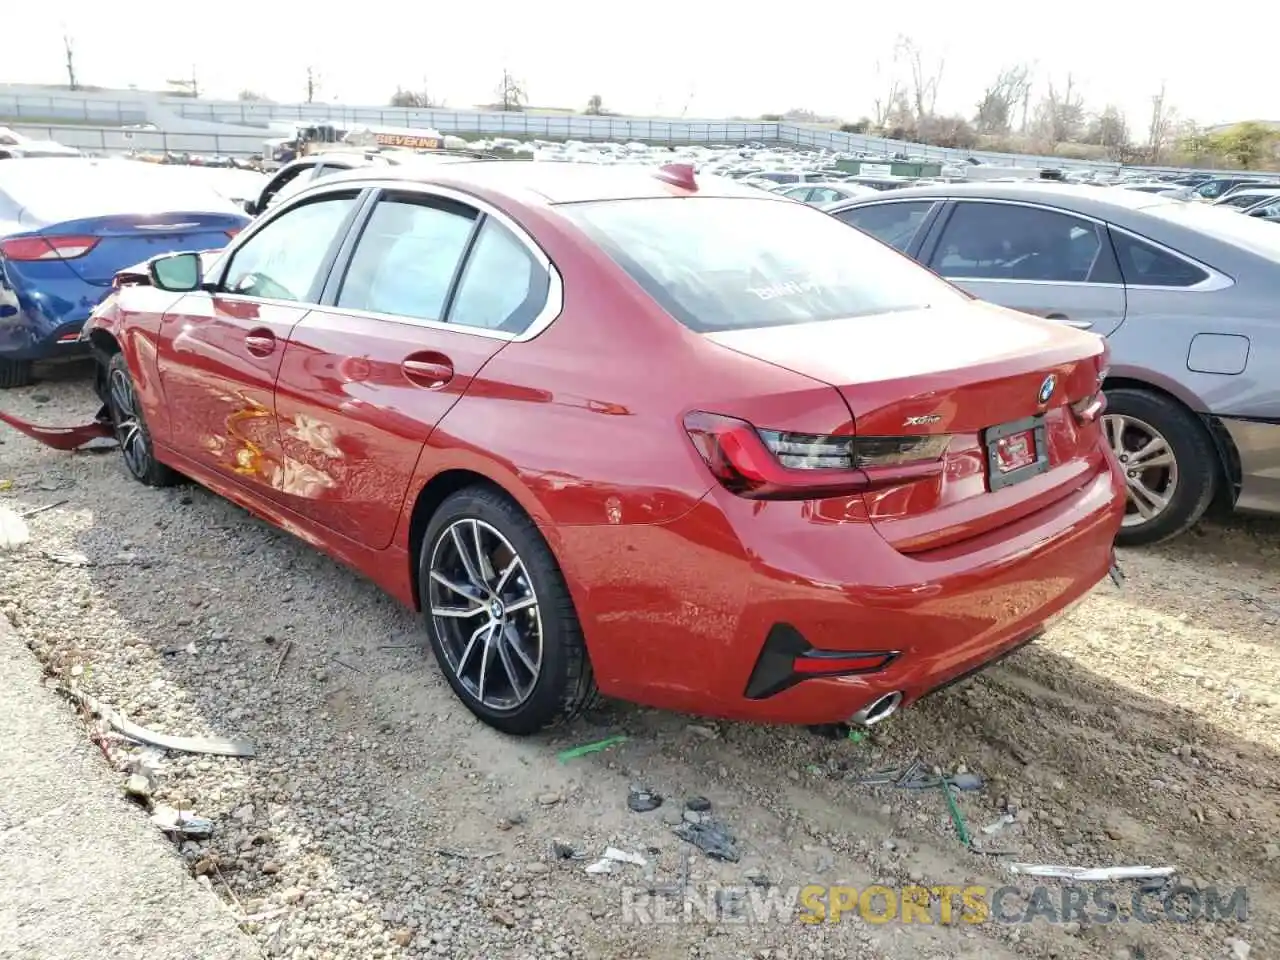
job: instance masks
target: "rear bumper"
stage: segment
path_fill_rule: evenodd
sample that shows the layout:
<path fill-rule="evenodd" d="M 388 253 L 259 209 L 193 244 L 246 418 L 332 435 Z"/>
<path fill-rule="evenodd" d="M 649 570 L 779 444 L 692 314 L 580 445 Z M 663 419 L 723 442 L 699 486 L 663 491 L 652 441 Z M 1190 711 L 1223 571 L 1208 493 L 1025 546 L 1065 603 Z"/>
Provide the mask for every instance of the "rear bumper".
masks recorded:
<path fill-rule="evenodd" d="M 1242 511 L 1272 514 L 1280 513 L 1280 423 L 1241 419 L 1219 418 L 1229 434 L 1239 457 L 1241 476 L 1241 486 L 1235 507 Z"/>
<path fill-rule="evenodd" d="M 885 693 L 901 692 L 907 704 L 1023 645 L 1108 574 L 1124 505 L 1122 480 L 1113 466 L 1053 505 L 955 549 L 913 557 L 896 552 L 867 522 L 833 523 L 815 516 L 811 503 L 753 503 L 716 490 L 687 516 L 664 526 L 558 528 L 559 552 L 581 616 L 602 692 L 663 708 L 749 721 L 815 724 L 843 721 Z M 748 695 L 770 632 L 782 623 L 799 634 L 810 647 L 828 653 L 892 652 L 889 664 L 873 672 L 779 684 L 758 684 Z"/>
<path fill-rule="evenodd" d="M 1 293 L 17 300 L 16 311 L 0 317 L 0 357 L 10 360 L 42 360 L 65 356 L 79 356 L 88 353 L 87 345 L 77 339 L 96 304 L 110 292 L 110 288 L 100 288 L 84 283 L 74 292 L 80 295 L 72 302 L 66 299 L 67 290 L 59 289 L 60 296 L 23 296 L 15 299 L 6 290 Z"/>

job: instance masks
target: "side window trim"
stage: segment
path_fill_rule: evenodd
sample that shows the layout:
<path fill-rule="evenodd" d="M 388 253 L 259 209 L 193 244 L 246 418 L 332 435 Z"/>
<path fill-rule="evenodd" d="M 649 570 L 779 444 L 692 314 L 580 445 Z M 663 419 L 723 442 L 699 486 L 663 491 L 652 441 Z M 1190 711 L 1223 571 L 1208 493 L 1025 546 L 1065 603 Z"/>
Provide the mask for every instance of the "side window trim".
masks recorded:
<path fill-rule="evenodd" d="M 323 305 L 323 294 L 333 273 L 338 256 L 368 203 L 369 189 L 344 184 L 342 188 L 321 192 L 307 192 L 292 198 L 251 224 L 245 232 L 239 235 L 223 257 L 219 257 L 217 277 L 212 282 L 210 292 L 221 297 L 239 301 L 275 302 L 313 306 Z M 317 275 L 305 298 L 295 301 L 280 301 L 231 292 L 221 289 L 241 250 L 263 230 L 291 211 L 306 205 L 353 194 L 355 201 L 322 259 Z"/>
<path fill-rule="evenodd" d="M 320 306 L 336 311 L 362 313 L 335 306 L 342 281 L 350 266 L 357 242 L 379 199 L 389 194 L 419 197 L 424 202 L 444 200 L 468 206 L 478 214 L 451 283 L 441 321 L 377 314 L 367 315 L 425 327 L 514 342 L 525 342 L 539 335 L 559 317 L 564 305 L 563 280 L 558 269 L 544 250 L 520 224 L 498 208 L 466 192 L 438 185 L 381 179 L 365 185 L 365 201 L 358 206 L 356 219 L 346 227 L 346 237 L 328 267 L 329 278 L 318 302 Z M 447 322 L 461 279 L 464 275 L 482 224 L 491 219 L 508 229 L 530 254 L 537 266 L 548 274 L 548 293 L 543 308 L 528 327 L 518 335 Z M 315 196 L 310 188 L 305 196 Z"/>

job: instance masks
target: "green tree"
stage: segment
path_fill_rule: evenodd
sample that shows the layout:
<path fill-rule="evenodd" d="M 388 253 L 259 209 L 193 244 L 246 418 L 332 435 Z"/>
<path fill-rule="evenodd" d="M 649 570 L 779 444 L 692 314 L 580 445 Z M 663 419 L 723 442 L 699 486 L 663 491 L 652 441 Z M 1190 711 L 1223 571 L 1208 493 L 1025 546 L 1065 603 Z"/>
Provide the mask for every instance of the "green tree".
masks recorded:
<path fill-rule="evenodd" d="M 1271 160 L 1278 135 L 1276 131 L 1256 122 L 1248 121 L 1236 125 L 1213 136 L 1211 142 L 1213 150 L 1244 169 L 1254 169 L 1262 162 Z"/>

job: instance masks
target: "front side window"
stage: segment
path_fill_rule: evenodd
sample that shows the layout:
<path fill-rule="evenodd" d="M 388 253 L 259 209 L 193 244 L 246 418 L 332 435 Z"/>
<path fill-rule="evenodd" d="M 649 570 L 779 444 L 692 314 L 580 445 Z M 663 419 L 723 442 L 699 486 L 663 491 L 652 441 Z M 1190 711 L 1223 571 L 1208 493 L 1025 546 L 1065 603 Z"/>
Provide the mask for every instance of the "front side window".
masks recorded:
<path fill-rule="evenodd" d="M 259 298 L 305 302 L 323 282 L 320 273 L 330 249 L 355 205 L 357 193 L 347 194 L 326 196 L 288 210 L 253 234 L 233 254 L 221 287 L 225 292 Z"/>
<path fill-rule="evenodd" d="M 907 258 L 812 207 L 768 198 L 691 197 L 638 199 L 560 205 L 557 209 L 574 222 L 674 318 L 697 333 L 811 322 L 916 309 L 967 300 L 967 296 Z"/>
<path fill-rule="evenodd" d="M 475 225 L 476 210 L 446 200 L 389 196 L 379 201 L 360 236 L 337 299 L 337 307 L 432 321 L 442 321 L 449 290 Z"/>
<path fill-rule="evenodd" d="M 1032 206 L 965 201 L 958 203 L 945 228 L 932 259 L 932 267 L 943 276 L 959 279 L 991 279 L 1060 282 L 1083 282 L 1088 281 L 1102 249 L 1102 237 L 1096 224 L 1062 212 Z"/>
<path fill-rule="evenodd" d="M 547 302 L 549 275 L 511 231 L 492 217 L 486 217 L 469 256 L 447 316 L 448 323 L 516 334 L 528 328 Z"/>
<path fill-rule="evenodd" d="M 869 234 L 905 253 L 934 203 L 930 200 L 911 202 L 888 202 L 856 207 L 834 214 L 841 220 Z"/>

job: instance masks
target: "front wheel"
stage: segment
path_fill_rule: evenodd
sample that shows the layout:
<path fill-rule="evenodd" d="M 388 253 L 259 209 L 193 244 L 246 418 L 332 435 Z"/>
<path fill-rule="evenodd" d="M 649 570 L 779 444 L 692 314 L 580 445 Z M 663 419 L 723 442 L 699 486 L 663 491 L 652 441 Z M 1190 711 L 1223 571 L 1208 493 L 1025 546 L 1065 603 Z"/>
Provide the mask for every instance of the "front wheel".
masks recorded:
<path fill-rule="evenodd" d="M 1107 410 L 1103 418 L 1104 433 L 1125 475 L 1127 497 L 1126 512 L 1116 542 L 1123 546 L 1146 545 L 1169 539 L 1185 531 L 1202 517 L 1215 495 L 1218 477 L 1218 456 L 1206 429 L 1189 410 L 1172 400 L 1143 390 L 1123 388 L 1107 391 Z"/>
<path fill-rule="evenodd" d="M 536 526 L 518 506 L 497 490 L 475 485 L 449 496 L 433 517 L 424 538 L 419 561 L 419 594 L 435 655 L 453 691 L 476 716 L 494 728 L 510 734 L 526 735 L 575 717 L 595 699 L 596 687 L 580 626 L 560 568 Z"/>
<path fill-rule="evenodd" d="M 126 468 L 135 479 L 147 485 L 157 487 L 171 486 L 178 479 L 178 475 L 155 458 L 154 447 L 125 357 L 122 353 L 116 353 L 109 359 L 106 371 L 107 407 Z"/>

